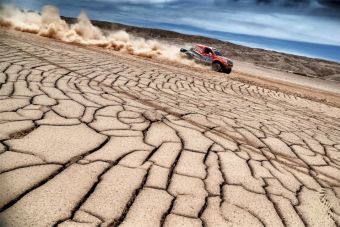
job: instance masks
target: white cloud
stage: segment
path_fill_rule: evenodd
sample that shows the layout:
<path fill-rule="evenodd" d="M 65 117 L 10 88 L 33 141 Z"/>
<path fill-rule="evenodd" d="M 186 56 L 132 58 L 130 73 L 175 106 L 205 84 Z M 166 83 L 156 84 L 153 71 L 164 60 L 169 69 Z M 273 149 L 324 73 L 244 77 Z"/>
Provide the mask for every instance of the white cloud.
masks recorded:
<path fill-rule="evenodd" d="M 330 20 L 329 18 L 306 15 L 298 15 L 279 13 L 267 13 L 253 12 L 233 11 L 233 12 L 225 10 L 224 12 L 207 13 L 204 17 L 192 15 L 190 15 L 179 17 L 174 21 L 170 18 L 165 18 L 166 22 L 170 23 L 174 22 L 179 25 L 187 25 L 207 30 L 257 36 L 280 39 L 305 42 L 336 45 L 340 46 L 340 38 L 339 21 L 337 20 Z"/>

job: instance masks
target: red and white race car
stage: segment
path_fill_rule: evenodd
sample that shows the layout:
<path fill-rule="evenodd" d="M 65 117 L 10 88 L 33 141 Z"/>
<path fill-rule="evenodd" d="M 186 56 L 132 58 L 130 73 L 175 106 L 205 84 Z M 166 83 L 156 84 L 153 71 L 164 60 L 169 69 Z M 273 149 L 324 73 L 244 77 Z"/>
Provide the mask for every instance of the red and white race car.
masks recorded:
<path fill-rule="evenodd" d="M 229 59 L 222 56 L 220 51 L 219 51 L 215 48 L 207 46 L 201 44 L 197 44 L 192 48 L 188 49 L 182 48 L 181 47 L 180 52 L 184 53 L 190 59 L 194 59 L 195 61 L 196 62 L 207 65 L 211 65 L 213 70 L 219 72 L 223 72 L 228 74 L 231 73 L 232 68 L 233 66 L 233 62 Z"/>

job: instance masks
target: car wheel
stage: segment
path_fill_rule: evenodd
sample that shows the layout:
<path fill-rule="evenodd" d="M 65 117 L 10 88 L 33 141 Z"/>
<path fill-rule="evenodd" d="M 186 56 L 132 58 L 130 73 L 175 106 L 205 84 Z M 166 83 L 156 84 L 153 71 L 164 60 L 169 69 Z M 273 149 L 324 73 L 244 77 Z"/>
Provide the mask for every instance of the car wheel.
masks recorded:
<path fill-rule="evenodd" d="M 218 62 L 214 62 L 212 65 L 212 70 L 217 72 L 221 72 L 222 70 L 222 65 Z"/>
<path fill-rule="evenodd" d="M 227 74 L 230 74 L 232 70 L 231 68 L 227 68 L 223 71 Z"/>

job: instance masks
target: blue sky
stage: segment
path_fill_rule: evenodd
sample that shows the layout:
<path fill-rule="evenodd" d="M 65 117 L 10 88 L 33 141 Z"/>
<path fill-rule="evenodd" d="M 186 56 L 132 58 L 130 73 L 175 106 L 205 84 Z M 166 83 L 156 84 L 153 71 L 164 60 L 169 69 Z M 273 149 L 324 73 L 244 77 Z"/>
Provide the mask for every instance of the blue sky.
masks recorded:
<path fill-rule="evenodd" d="M 62 15 L 76 17 L 81 10 L 85 10 L 91 19 L 104 20 L 139 26 L 162 28 L 192 34 L 200 34 L 250 46 L 263 48 L 310 56 L 336 60 L 340 62 L 340 1 L 336 0 L 230 0 L 79 0 L 75 1 L 67 0 L 16 0 L 15 2 L 18 7 L 35 10 L 40 10 L 43 5 L 50 4 L 58 6 Z M 308 45 L 307 51 L 303 44 Z M 313 53 L 313 44 L 315 48 Z"/>

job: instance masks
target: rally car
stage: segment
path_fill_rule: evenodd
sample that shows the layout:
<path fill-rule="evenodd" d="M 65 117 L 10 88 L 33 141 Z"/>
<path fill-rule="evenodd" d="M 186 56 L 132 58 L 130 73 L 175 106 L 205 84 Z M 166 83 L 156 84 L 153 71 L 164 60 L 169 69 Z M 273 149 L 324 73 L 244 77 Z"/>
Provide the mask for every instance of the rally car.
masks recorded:
<path fill-rule="evenodd" d="M 180 52 L 184 53 L 190 59 L 194 59 L 196 62 L 207 65 L 211 65 L 213 70 L 219 72 L 223 72 L 228 74 L 231 73 L 232 68 L 233 66 L 233 62 L 229 59 L 222 56 L 220 51 L 219 51 L 215 48 L 207 46 L 201 44 L 197 44 L 192 48 L 188 49 L 182 48 L 181 47 Z"/>

